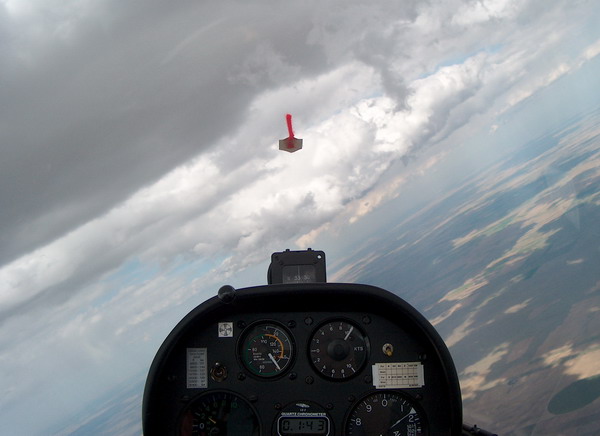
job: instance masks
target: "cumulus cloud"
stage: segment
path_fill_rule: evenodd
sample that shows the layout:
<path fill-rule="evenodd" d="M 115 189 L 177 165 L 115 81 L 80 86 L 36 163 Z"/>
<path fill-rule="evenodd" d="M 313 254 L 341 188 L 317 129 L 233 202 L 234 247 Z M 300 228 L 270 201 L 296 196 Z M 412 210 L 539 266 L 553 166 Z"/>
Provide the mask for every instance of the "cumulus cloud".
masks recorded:
<path fill-rule="evenodd" d="M 250 102 L 263 89 L 230 80 L 230 71 L 241 68 L 258 41 L 278 40 L 278 31 L 287 32 L 289 38 L 302 40 L 303 29 L 294 26 L 294 17 L 257 16 L 258 11 L 239 3 L 205 2 L 201 4 L 188 2 L 174 8 L 155 1 L 140 11 L 119 2 L 87 2 L 82 17 L 71 3 L 57 4 L 49 13 L 46 4 L 30 4 L 31 11 L 15 12 L 5 5 L 6 31 L 12 44 L 7 47 L 2 78 L 0 114 L 4 122 L 0 135 L 4 156 L 0 163 L 0 201 L 2 218 L 0 264 L 49 241 L 111 208 L 145 185 L 153 182 L 173 168 L 212 146 L 234 126 L 240 124 Z M 61 27 L 64 21 L 69 23 L 69 36 L 57 37 L 54 25 Z M 299 71 L 315 69 L 315 65 L 304 66 L 301 52 L 297 51 Z M 291 78 L 279 77 L 279 84 Z"/>
<path fill-rule="evenodd" d="M 206 258 L 215 255 L 229 257 L 228 269 L 237 269 L 261 247 L 296 238 L 326 224 L 349 203 L 367 194 L 393 161 L 438 142 L 478 115 L 494 108 L 501 112 L 567 72 L 562 51 L 554 55 L 555 65 L 541 77 L 524 74 L 539 62 L 533 49 L 511 46 L 501 50 L 483 46 L 458 62 L 443 66 L 446 57 L 433 45 L 435 65 L 417 49 L 430 43 L 437 25 L 451 14 L 454 20 L 442 26 L 443 46 L 466 38 L 456 28 L 514 17 L 516 5 L 510 2 L 483 2 L 450 9 L 407 7 L 400 13 L 390 11 L 391 3 L 365 9 L 359 2 L 344 10 L 348 19 L 332 22 L 329 15 L 296 8 L 290 12 L 300 23 L 262 26 L 248 19 L 245 7 L 226 18 L 216 16 L 223 10 L 211 3 L 200 11 L 188 5 L 167 17 L 189 25 L 189 14 L 208 13 L 201 27 L 178 32 L 153 50 L 162 55 L 141 58 L 168 67 L 159 74 L 142 74 L 142 68 L 129 59 L 133 52 L 150 52 L 151 43 L 137 44 L 144 31 L 136 27 L 118 50 L 99 42 L 94 62 L 82 48 L 96 39 L 79 27 L 93 16 L 85 7 L 65 10 L 55 23 L 68 22 L 69 32 L 52 36 L 71 40 L 71 49 L 50 47 L 66 59 L 92 62 L 79 65 L 70 80 L 61 77 L 56 87 L 43 88 L 42 104 L 32 115 L 42 119 L 61 92 L 62 109 L 45 117 L 45 125 L 19 137 L 23 122 L 5 130 L 20 141 L 18 148 L 9 141 L 5 164 L 2 202 L 12 205 L 2 209 L 6 260 L 35 244 L 39 246 L 5 264 L 0 270 L 4 288 L 0 298 L 3 316 L 45 292 L 66 294 L 135 257 L 165 261 L 181 254 Z M 306 141 L 306 151 L 290 156 L 273 153 L 274 138 L 285 136 L 281 115 L 292 108 Z M 40 12 L 33 6 L 22 10 L 9 3 L 4 14 L 21 23 L 38 22 Z M 211 64 L 184 81 L 175 81 L 173 74 L 195 56 Z M 203 154 L 142 189 L 131 191 L 177 162 L 203 149 Z M 316 51 L 315 46 L 330 60 L 319 74 L 315 68 L 303 69 L 301 61 Z M 123 33 L 127 11 L 117 8 L 119 13 L 104 26 Z M 285 53 L 277 36 L 284 30 L 306 43 L 290 43 L 291 50 Z M 407 71 L 396 56 L 403 53 L 412 69 L 417 59 L 424 61 L 420 75 Z M 545 55 L 562 40 L 556 36 L 535 47 Z M 232 34 L 243 37 L 238 44 L 223 36 L 232 23 L 242 24 Z M 597 41 L 574 56 L 582 62 L 596 52 Z M 210 47 L 198 43 L 210 35 L 223 38 Z M 168 20 L 159 24 L 158 35 L 167 36 Z M 45 68 L 38 68 L 24 83 L 40 77 Z M 541 30 L 536 27 L 528 31 L 530 38 L 540 38 Z M 214 60 L 211 55 L 224 48 L 229 49 Z M 116 102 L 118 115 L 106 114 Z M 557 17 L 556 8 L 545 13 L 545 17 Z M 226 73 L 216 77 L 215 72 L 230 65 Z M 46 146 L 40 147 L 42 136 L 49 135 Z M 90 97 L 95 104 L 80 110 Z M 364 205 L 353 219 L 367 213 Z M 249 43 L 255 47 L 247 53 L 242 52 Z M 396 79 L 393 91 L 389 80 L 394 74 Z M 493 43 L 499 28 L 492 27 Z M 179 102 L 170 113 L 170 101 Z M 196 118 L 187 114 L 200 108 Z M 373 24 L 386 16 L 381 27 Z M 109 80 L 118 85 L 107 89 Z M 410 49 L 399 50 L 410 41 Z M 555 30 L 559 37 L 567 30 Z"/>

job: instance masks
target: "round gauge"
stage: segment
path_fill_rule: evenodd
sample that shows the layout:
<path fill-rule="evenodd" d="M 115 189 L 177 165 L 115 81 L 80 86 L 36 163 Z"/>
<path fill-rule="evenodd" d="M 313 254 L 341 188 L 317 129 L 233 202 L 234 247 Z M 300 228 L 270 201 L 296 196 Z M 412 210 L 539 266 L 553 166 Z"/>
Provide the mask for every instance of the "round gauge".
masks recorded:
<path fill-rule="evenodd" d="M 391 435 L 422 436 L 427 435 L 424 416 L 414 401 L 396 392 L 376 392 L 365 397 L 353 408 L 347 420 L 345 434 L 349 436 L 376 436 Z"/>
<path fill-rule="evenodd" d="M 316 371 L 329 378 L 336 379 L 344 379 L 356 375 L 362 368 L 366 362 L 369 350 L 369 344 L 368 339 L 355 324 L 344 320 L 335 320 L 322 325 L 312 334 L 309 352 L 311 361 Z"/>
<path fill-rule="evenodd" d="M 225 436 L 260 436 L 259 422 L 256 413 L 248 402 L 238 395 L 229 392 L 218 391 L 203 394 L 188 405 L 180 420 L 179 431 L 180 436 L 210 436 L 214 435 Z"/>
<path fill-rule="evenodd" d="M 293 344 L 290 335 L 279 325 L 272 323 L 261 323 L 253 325 L 244 334 L 241 341 L 240 354 L 243 365 L 252 373 L 257 376 L 266 378 L 273 377 L 283 374 L 292 361 L 294 350 Z"/>

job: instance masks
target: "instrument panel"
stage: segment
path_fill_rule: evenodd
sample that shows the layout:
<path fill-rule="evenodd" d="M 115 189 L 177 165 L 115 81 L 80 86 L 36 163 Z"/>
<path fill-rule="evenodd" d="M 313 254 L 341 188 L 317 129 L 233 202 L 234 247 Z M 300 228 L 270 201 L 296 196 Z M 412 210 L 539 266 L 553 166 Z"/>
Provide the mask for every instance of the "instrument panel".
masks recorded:
<path fill-rule="evenodd" d="M 266 435 L 289 436 L 309 435 L 396 436 L 461 435 L 462 410 L 459 386 L 454 366 L 446 347 L 434 328 L 411 306 L 400 298 L 380 288 L 354 284 L 312 283 L 260 286 L 234 291 L 230 288 L 197 307 L 178 324 L 160 348 L 151 366 L 144 393 L 143 416 L 144 435 L 206 436 L 211 435 L 261 436 Z"/>

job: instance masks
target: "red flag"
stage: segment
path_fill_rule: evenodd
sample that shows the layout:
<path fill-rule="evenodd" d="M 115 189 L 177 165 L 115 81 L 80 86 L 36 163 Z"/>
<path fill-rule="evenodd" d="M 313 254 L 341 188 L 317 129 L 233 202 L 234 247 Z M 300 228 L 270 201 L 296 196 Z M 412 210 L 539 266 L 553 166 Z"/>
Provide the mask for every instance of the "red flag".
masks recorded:
<path fill-rule="evenodd" d="M 302 139 L 295 138 L 292 126 L 292 114 L 286 114 L 286 120 L 288 131 L 289 137 L 279 141 L 279 150 L 287 151 L 291 153 L 296 151 L 302 149 Z"/>

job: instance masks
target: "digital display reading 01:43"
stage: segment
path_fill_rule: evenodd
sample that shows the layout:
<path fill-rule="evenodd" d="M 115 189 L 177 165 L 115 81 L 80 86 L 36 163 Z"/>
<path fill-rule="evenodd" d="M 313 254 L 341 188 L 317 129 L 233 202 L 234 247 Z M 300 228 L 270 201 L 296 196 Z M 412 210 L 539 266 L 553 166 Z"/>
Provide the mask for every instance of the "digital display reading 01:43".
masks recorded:
<path fill-rule="evenodd" d="M 306 434 L 327 436 L 329 432 L 328 418 L 324 417 L 284 417 L 279 420 L 279 433 L 281 436 L 302 435 Z"/>

